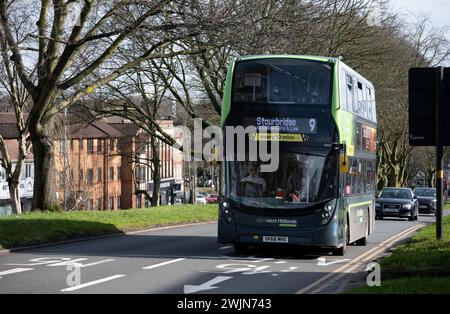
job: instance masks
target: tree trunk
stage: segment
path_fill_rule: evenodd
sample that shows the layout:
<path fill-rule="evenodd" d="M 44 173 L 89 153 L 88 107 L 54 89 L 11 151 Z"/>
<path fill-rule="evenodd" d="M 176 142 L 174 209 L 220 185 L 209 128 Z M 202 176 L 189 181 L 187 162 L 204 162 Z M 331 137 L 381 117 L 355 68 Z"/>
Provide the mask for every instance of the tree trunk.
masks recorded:
<path fill-rule="evenodd" d="M 151 145 L 152 153 L 152 164 L 153 168 L 152 172 L 153 178 L 153 192 L 151 200 L 151 205 L 152 207 L 161 205 L 160 204 L 159 197 L 160 192 L 161 176 L 160 165 L 159 150 L 158 144 L 155 137 L 154 136 L 150 136 Z"/>
<path fill-rule="evenodd" d="M 21 204 L 19 191 L 18 182 L 9 182 L 9 185 L 8 183 L 10 197 L 13 214 L 22 214 L 22 209 Z"/>
<path fill-rule="evenodd" d="M 53 145 L 50 138 L 46 136 L 37 136 L 30 129 L 30 133 L 32 137 L 32 143 L 35 167 L 34 186 L 34 191 L 33 210 L 47 210 L 56 205 L 57 204 L 55 185 L 55 169 Z"/>

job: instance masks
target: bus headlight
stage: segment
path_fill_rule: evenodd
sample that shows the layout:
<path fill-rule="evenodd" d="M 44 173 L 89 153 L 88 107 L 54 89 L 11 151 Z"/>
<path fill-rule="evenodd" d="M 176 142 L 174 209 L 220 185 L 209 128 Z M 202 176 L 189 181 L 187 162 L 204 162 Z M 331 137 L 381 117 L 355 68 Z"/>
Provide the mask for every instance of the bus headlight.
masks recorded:
<path fill-rule="evenodd" d="M 324 208 L 326 212 L 328 212 L 330 213 L 334 210 L 335 206 L 335 201 L 331 201 L 327 203 Z"/>

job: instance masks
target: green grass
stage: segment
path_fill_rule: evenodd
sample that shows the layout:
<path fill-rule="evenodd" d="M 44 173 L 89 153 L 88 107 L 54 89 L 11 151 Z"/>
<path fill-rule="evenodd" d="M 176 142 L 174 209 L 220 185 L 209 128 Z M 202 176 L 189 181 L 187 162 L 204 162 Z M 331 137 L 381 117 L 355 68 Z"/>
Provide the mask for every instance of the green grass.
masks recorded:
<path fill-rule="evenodd" d="M 4 249 L 81 238 L 91 236 L 110 234 L 133 231 L 157 227 L 188 223 L 212 221 L 217 219 L 217 205 L 179 205 L 177 206 L 165 206 L 146 209 L 139 209 L 112 211 L 86 211 L 55 213 L 46 212 L 42 213 L 31 213 L 18 216 L 4 217 L 0 218 L 0 249 Z"/>
<path fill-rule="evenodd" d="M 450 277 L 436 278 L 424 277 L 415 277 L 413 278 L 406 278 L 394 280 L 390 280 L 382 281 L 382 285 L 379 287 L 370 287 L 366 286 L 350 290 L 345 293 L 350 294 L 426 294 L 450 294 Z"/>
<path fill-rule="evenodd" d="M 348 293 L 435 293 L 443 291 L 450 292 L 450 216 L 444 217 L 444 234 L 442 242 L 435 239 L 435 224 L 431 225 L 420 230 L 411 240 L 411 241 L 396 248 L 392 254 L 381 261 L 382 279 L 382 283 L 381 287 L 363 287 L 350 290 Z"/>

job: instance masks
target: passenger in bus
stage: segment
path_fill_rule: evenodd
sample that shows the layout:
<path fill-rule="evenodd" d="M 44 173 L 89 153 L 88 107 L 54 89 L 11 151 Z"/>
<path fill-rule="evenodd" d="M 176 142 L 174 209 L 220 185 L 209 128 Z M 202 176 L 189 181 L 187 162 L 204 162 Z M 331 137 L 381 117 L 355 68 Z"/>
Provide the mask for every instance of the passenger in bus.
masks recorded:
<path fill-rule="evenodd" d="M 243 184 L 243 188 L 244 196 L 253 197 L 262 197 L 264 194 L 266 190 L 266 183 L 264 179 L 258 175 L 258 170 L 256 166 L 251 166 L 246 177 L 242 178 L 240 182 Z"/>

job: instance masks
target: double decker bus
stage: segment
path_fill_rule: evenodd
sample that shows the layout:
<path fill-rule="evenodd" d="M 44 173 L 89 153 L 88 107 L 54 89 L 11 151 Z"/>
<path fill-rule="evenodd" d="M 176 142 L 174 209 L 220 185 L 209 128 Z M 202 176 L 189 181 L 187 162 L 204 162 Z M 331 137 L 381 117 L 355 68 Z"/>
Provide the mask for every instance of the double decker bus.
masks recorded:
<path fill-rule="evenodd" d="M 290 244 L 326 248 L 336 255 L 344 255 L 348 244 L 365 245 L 375 225 L 376 157 L 376 108 L 374 87 L 370 82 L 337 58 L 306 56 L 265 55 L 239 58 L 231 63 L 228 70 L 222 109 L 221 123 L 224 135 L 224 150 L 236 150 L 236 147 L 226 147 L 226 127 L 255 126 L 259 134 L 247 137 L 248 141 L 278 141 L 279 161 L 277 169 L 272 172 L 260 172 L 262 162 L 248 159 L 240 160 L 228 160 L 226 155 L 222 164 L 218 227 L 218 242 L 223 243 L 232 243 L 236 251 L 245 251 L 252 245 L 268 243 Z M 278 131 L 275 135 L 267 129 L 275 125 Z"/>

